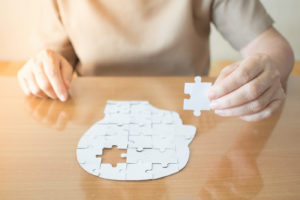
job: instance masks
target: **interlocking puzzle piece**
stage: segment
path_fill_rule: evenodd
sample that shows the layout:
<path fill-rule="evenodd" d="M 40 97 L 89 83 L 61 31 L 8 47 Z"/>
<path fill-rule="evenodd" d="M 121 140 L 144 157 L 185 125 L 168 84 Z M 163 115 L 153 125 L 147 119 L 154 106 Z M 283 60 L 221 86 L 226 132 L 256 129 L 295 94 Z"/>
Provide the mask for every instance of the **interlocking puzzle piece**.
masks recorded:
<path fill-rule="evenodd" d="M 153 113 L 152 112 L 151 119 L 152 124 L 182 124 L 182 120 L 180 119 L 179 114 L 175 112 L 165 111 L 161 111 L 159 112 L 157 111 Z"/>
<path fill-rule="evenodd" d="M 106 136 L 105 137 L 105 142 L 104 147 L 107 148 L 112 148 L 113 146 L 117 146 L 119 150 L 120 149 L 127 149 L 128 143 L 128 134 L 127 136 L 125 135 L 108 135 Z"/>
<path fill-rule="evenodd" d="M 127 130 L 123 127 L 116 124 L 101 124 L 97 123 L 93 125 L 86 133 L 87 136 L 94 136 L 92 137 L 99 136 L 115 135 L 118 134 L 128 134 L 128 130 Z"/>
<path fill-rule="evenodd" d="M 135 149 L 128 149 L 127 152 L 127 154 L 123 154 L 120 156 L 125 157 L 126 157 L 126 162 L 129 163 L 137 163 L 140 161 L 145 163 L 146 162 L 161 164 L 162 164 L 163 167 L 167 167 L 169 163 L 177 163 L 177 160 L 176 151 L 172 150 L 166 150 L 163 152 L 157 149 L 144 149 L 144 150 L 140 152 Z"/>
<path fill-rule="evenodd" d="M 105 141 L 106 143 L 105 136 L 99 135 L 92 136 L 92 135 L 90 136 L 82 137 L 79 142 L 77 148 L 78 149 L 97 149 L 97 151 L 102 151 L 102 150 L 105 146 Z"/>
<path fill-rule="evenodd" d="M 97 124 L 108 125 L 116 125 L 121 126 L 125 124 L 130 124 L 131 122 L 131 120 L 130 115 L 126 114 L 122 114 L 120 113 L 118 114 L 114 114 L 106 115 L 104 119 L 96 123 L 99 123 Z"/>
<path fill-rule="evenodd" d="M 189 157 L 189 152 L 190 154 L 189 147 L 187 146 L 180 145 L 182 146 L 176 146 L 177 150 L 176 151 L 176 156 L 178 160 L 177 165 L 178 163 L 178 169 L 180 169 L 185 168 L 183 167 L 187 164 Z"/>
<path fill-rule="evenodd" d="M 96 155 L 98 154 L 102 154 L 102 151 L 103 150 L 90 147 L 89 148 L 81 149 L 77 149 L 76 153 L 77 155 L 77 159 L 80 165 L 89 173 L 94 175 L 98 175 L 101 164 L 101 158 L 97 158 Z"/>
<path fill-rule="evenodd" d="M 135 114 L 137 115 L 131 115 L 130 118 L 130 123 L 133 124 L 137 124 L 141 127 L 148 126 L 152 124 L 151 118 L 150 115 L 145 115 L 139 114 L 141 115 Z"/>
<path fill-rule="evenodd" d="M 105 114 L 129 114 L 130 110 L 131 103 L 129 102 L 127 102 L 123 101 L 125 102 L 113 101 L 108 101 L 104 111 Z"/>
<path fill-rule="evenodd" d="M 126 179 L 127 180 L 148 180 L 153 178 L 151 168 L 152 170 L 152 164 L 149 162 L 136 162 L 138 163 L 127 164 Z"/>
<path fill-rule="evenodd" d="M 134 115 L 146 115 L 150 116 L 151 114 L 151 107 L 150 107 L 148 102 L 142 102 L 138 104 L 131 105 L 131 111 L 130 113 Z"/>
<path fill-rule="evenodd" d="M 127 149 L 128 145 L 128 133 L 121 132 L 119 133 L 114 135 L 110 135 L 104 136 L 105 138 L 105 143 L 104 147 L 107 148 L 113 148 L 111 147 L 116 146 L 120 149 Z"/>
<path fill-rule="evenodd" d="M 148 133 L 150 132 L 152 126 L 150 125 L 152 124 L 148 124 L 144 126 L 142 126 L 142 127 L 137 124 L 127 124 L 129 125 L 125 125 L 127 126 L 123 128 L 129 132 L 129 136 L 133 136 L 148 135 L 152 135 Z"/>
<path fill-rule="evenodd" d="M 162 177 L 166 174 L 173 174 L 177 172 L 178 172 L 179 168 L 178 169 L 178 164 L 169 164 L 167 168 L 164 167 L 160 164 L 152 164 L 152 169 L 151 171 L 153 179 L 161 178 Z"/>
<path fill-rule="evenodd" d="M 129 136 L 129 142 L 128 147 L 131 148 L 136 148 L 137 151 L 142 151 L 144 149 L 148 148 L 152 148 L 152 137 L 150 136 L 140 135 L 138 136 Z"/>
<path fill-rule="evenodd" d="M 99 172 L 100 172 L 99 176 L 103 178 L 115 180 L 126 180 L 126 175 L 127 171 L 126 167 L 127 169 L 126 163 L 117 163 L 117 166 L 113 168 L 111 164 L 102 163 Z"/>
<path fill-rule="evenodd" d="M 198 76 L 196 77 L 195 78 L 195 83 L 185 83 L 184 93 L 190 95 L 190 99 L 184 99 L 184 110 L 193 110 L 195 116 L 200 116 L 201 114 L 201 110 L 210 110 L 210 101 L 207 97 L 206 94 L 208 90 L 211 86 L 211 83 L 207 82 L 201 82 L 201 78 L 202 77 Z"/>
<path fill-rule="evenodd" d="M 174 139 L 175 141 L 175 135 L 155 135 L 153 136 L 152 137 L 153 147 L 154 149 L 158 149 L 162 152 L 167 151 L 165 150 L 170 149 L 174 150 L 176 149 L 175 146 Z"/>
<path fill-rule="evenodd" d="M 176 129 L 175 135 L 178 136 L 184 136 L 184 138 L 190 141 L 193 139 L 196 133 L 196 127 L 191 125 L 185 125 L 177 126 L 179 125 L 174 125 L 174 129 Z"/>
<path fill-rule="evenodd" d="M 105 118 L 92 126 L 80 140 L 77 149 L 77 158 L 80 166 L 90 173 L 103 178 L 118 180 L 144 180 L 160 178 L 175 173 L 184 167 L 188 160 L 189 154 L 189 150 L 188 146 L 195 135 L 195 127 L 183 125 L 180 116 L 175 112 L 159 109 L 154 107 L 147 102 L 133 101 L 109 101 L 105 110 Z M 122 154 L 122 157 L 127 157 L 126 163 L 118 163 L 116 168 L 108 164 L 101 163 L 101 159 L 96 155 L 103 155 L 103 148 L 110 148 L 116 146 L 120 149 L 127 149 L 127 154 Z"/>

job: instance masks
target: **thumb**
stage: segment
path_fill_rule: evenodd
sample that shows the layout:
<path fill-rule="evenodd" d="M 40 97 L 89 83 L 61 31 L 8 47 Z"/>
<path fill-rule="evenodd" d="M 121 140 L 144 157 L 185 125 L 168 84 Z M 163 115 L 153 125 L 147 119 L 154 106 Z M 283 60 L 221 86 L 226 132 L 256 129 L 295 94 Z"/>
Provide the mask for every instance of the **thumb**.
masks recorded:
<path fill-rule="evenodd" d="M 66 59 L 62 58 L 61 61 L 61 72 L 62 78 L 64 82 L 67 89 L 71 88 L 70 87 L 70 84 L 72 80 L 73 71 L 73 67 L 71 65 Z"/>

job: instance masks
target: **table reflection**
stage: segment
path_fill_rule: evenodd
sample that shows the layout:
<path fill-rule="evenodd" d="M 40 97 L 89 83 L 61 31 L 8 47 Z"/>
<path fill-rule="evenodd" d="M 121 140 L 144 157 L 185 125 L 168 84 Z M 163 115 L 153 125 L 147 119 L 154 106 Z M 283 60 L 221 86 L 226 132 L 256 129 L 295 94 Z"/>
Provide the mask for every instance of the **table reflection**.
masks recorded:
<path fill-rule="evenodd" d="M 71 118 L 73 111 L 69 106 L 66 106 L 66 104 L 57 100 L 46 99 L 38 98 L 33 96 L 29 96 L 25 98 L 25 109 L 30 115 L 30 116 L 38 122 L 48 127 L 55 128 L 53 129 L 60 130 L 64 130 L 66 126 L 71 119 Z M 72 99 L 69 100 L 69 104 L 72 104 Z"/>
<path fill-rule="evenodd" d="M 273 131 L 274 128 L 280 116 L 281 110 L 273 117 L 260 122 L 242 122 L 239 127 L 238 135 L 235 139 L 230 147 L 218 161 L 214 168 L 210 172 L 207 179 L 204 184 L 204 185 L 200 190 L 199 196 L 206 200 L 213 199 L 220 200 L 225 199 L 229 199 L 233 200 L 238 199 L 252 199 L 259 194 L 262 189 L 264 184 L 258 165 L 257 160 L 260 154 Z"/>

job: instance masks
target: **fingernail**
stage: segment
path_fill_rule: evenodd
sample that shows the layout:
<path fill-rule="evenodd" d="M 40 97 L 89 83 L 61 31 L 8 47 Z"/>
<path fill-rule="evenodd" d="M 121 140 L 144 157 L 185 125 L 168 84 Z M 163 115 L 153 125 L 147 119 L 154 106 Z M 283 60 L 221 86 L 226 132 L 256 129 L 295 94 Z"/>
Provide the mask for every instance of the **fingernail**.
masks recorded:
<path fill-rule="evenodd" d="M 211 109 L 215 109 L 218 108 L 219 104 L 216 100 L 213 100 L 210 104 Z"/>
<path fill-rule="evenodd" d="M 65 94 L 60 94 L 59 97 L 61 101 L 65 102 L 67 99 L 67 95 Z"/>

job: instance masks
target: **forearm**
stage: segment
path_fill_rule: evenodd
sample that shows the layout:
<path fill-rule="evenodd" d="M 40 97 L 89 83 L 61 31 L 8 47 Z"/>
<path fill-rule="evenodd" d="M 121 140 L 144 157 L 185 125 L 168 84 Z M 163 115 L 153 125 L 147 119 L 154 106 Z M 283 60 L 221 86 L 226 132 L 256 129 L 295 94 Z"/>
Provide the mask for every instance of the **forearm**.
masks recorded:
<path fill-rule="evenodd" d="M 275 67 L 279 70 L 281 78 L 281 82 L 284 86 L 293 67 L 294 63 L 294 55 L 292 50 L 288 42 L 282 37 L 280 33 L 273 28 L 269 29 L 256 38 L 240 51 L 244 58 L 257 54 L 265 54 L 269 56 L 272 60 Z"/>

